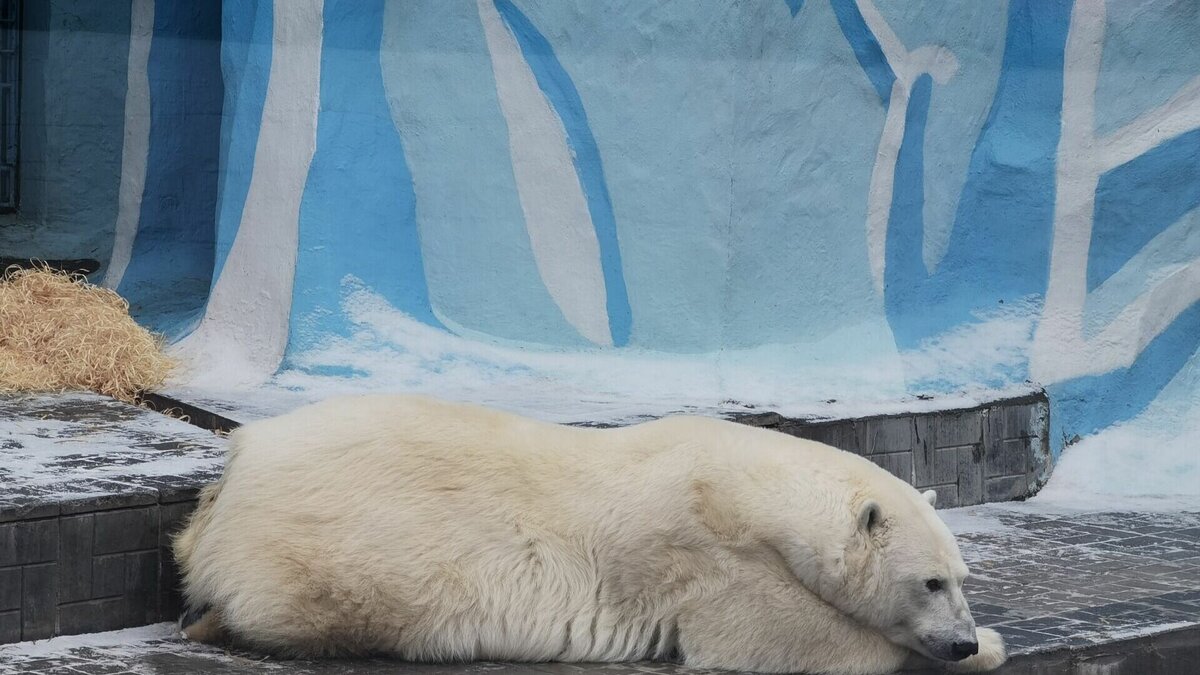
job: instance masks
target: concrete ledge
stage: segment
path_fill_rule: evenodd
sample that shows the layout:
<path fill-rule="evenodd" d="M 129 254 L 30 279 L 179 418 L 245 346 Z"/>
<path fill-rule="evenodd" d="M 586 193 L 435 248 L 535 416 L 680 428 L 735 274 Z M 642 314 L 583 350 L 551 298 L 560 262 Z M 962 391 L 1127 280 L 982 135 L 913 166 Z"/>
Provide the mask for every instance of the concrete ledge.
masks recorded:
<path fill-rule="evenodd" d="M 789 419 L 773 413 L 731 416 L 736 421 L 822 442 L 864 456 L 919 489 L 936 489 L 939 509 L 1027 498 L 1038 492 L 1050 473 L 1049 404 L 1045 393 L 1005 400 L 969 409 L 822 422 Z"/>
<path fill-rule="evenodd" d="M 188 423 L 90 394 L 52 397 L 0 397 L 0 413 L 16 422 L 0 446 L 0 629 L 0 643 L 109 630 L 175 619 L 179 610 L 176 572 L 169 549 L 169 536 L 194 507 L 198 488 L 219 476 L 224 450 L 223 440 L 195 426 L 228 431 L 238 422 L 190 404 L 161 397 L 146 397 L 156 409 L 187 417 Z M 1044 396 L 1033 396 L 965 410 L 814 423 L 767 414 L 734 416 L 736 421 L 828 443 L 861 454 L 914 485 L 938 489 L 940 507 L 1024 498 L 1038 489 L 1047 472 L 1047 403 Z"/>
<path fill-rule="evenodd" d="M 176 575 L 168 537 L 194 507 L 198 489 L 219 476 L 225 443 L 213 434 L 147 410 L 90 394 L 68 394 L 57 396 L 0 396 L 0 528 L 0 644 L 115 629 L 174 619 L 179 610 Z"/>
<path fill-rule="evenodd" d="M 819 422 L 785 417 L 773 412 L 726 414 L 730 420 L 821 442 L 864 456 L 915 487 L 937 490 L 939 509 L 993 502 L 1023 499 L 1035 494 L 1047 480 L 1051 466 L 1049 442 L 1049 402 L 1044 392 L 1031 395 L 1006 399 L 974 407 L 935 412 L 878 416 Z M 202 403 L 159 393 L 145 393 L 143 400 L 149 408 L 188 419 L 189 423 L 211 431 L 227 432 L 241 425 L 237 420 Z M 576 426 L 611 427 L 619 424 L 581 422 Z"/>
<path fill-rule="evenodd" d="M 121 506 L 114 502 L 102 504 L 103 510 L 78 511 L 73 503 L 59 516 L 0 523 L 0 644 L 145 625 L 176 618 L 180 610 L 176 572 L 169 548 L 171 534 L 195 507 L 194 500 Z"/>

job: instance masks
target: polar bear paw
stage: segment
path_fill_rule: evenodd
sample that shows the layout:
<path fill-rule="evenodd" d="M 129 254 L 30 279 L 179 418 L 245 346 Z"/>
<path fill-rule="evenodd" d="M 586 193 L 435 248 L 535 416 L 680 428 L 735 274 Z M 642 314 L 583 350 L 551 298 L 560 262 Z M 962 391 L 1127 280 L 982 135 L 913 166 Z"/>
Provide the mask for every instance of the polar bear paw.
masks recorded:
<path fill-rule="evenodd" d="M 994 630 L 989 628 L 978 628 L 976 634 L 978 646 L 978 653 L 961 661 L 951 664 L 951 669 L 958 672 L 983 672 L 993 670 L 1004 664 L 1008 658 L 1003 638 Z"/>

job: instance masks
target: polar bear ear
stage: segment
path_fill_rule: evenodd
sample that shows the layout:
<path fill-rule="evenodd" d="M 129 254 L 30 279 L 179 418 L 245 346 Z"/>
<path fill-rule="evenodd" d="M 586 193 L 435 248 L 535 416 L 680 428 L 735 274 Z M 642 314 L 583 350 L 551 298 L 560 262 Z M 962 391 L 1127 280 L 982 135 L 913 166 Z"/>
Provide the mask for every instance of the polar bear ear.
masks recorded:
<path fill-rule="evenodd" d="M 936 491 L 931 489 L 926 491 L 922 493 L 922 495 L 931 507 L 936 507 L 936 503 L 937 495 Z"/>
<path fill-rule="evenodd" d="M 868 500 L 861 507 L 858 518 L 858 526 L 860 531 L 869 534 L 873 532 L 878 526 L 882 519 L 882 513 L 879 505 L 874 501 Z"/>

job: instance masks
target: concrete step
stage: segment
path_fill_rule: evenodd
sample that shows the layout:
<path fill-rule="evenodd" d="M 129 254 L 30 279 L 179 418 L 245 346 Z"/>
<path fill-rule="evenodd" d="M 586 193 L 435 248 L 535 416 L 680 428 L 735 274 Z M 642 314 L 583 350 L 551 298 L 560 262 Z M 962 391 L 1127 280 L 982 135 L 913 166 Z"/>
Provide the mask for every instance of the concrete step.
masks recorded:
<path fill-rule="evenodd" d="M 224 441 L 213 434 L 154 412 L 89 393 L 51 396 L 0 397 L 0 643 L 137 626 L 175 618 L 179 611 L 176 574 L 168 547 L 170 534 L 193 508 L 199 487 L 218 478 L 223 461 Z"/>
<path fill-rule="evenodd" d="M 170 534 L 194 507 L 197 489 L 220 476 L 225 440 L 177 419 L 94 395 L 71 394 L 58 396 L 0 397 L 0 506 L 0 644 L 106 630 L 176 619 L 179 608 L 176 571 L 168 548 Z M 862 454 L 916 486 L 937 488 L 941 507 L 1024 498 L 1039 488 L 1048 470 L 1046 398 L 1036 395 L 957 411 L 819 422 L 791 419 L 768 413 L 735 415 L 735 420 L 822 441 Z M 183 410 L 195 424 L 237 426 L 232 419 L 196 408 Z M 154 400 L 160 408 L 181 407 L 187 401 Z"/>

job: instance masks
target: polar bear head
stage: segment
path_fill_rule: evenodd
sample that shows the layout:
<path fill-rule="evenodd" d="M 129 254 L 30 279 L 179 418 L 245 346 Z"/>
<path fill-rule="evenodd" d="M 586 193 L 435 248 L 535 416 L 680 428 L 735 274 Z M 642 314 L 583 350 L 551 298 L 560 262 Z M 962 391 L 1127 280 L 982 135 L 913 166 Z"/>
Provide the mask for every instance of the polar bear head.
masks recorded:
<path fill-rule="evenodd" d="M 825 602 L 886 636 L 892 642 L 939 661 L 963 661 L 979 652 L 986 662 L 1003 662 L 1003 643 L 993 631 L 977 630 L 962 590 L 968 571 L 952 533 L 935 511 L 936 493 L 920 491 L 865 458 L 822 444 L 770 431 L 714 427 L 706 442 L 738 449 L 726 469 L 693 473 L 693 508 L 703 526 L 721 541 L 742 550 L 758 550 L 764 558 L 783 562 L 798 582 Z"/>
<path fill-rule="evenodd" d="M 979 648 L 975 623 L 962 590 L 968 571 L 952 534 L 934 511 L 936 492 L 930 491 L 921 494 L 903 484 L 859 499 L 853 508 L 853 530 L 844 549 L 844 569 L 838 604 L 865 623 L 874 626 L 892 641 L 932 658 L 944 661 L 958 661 L 976 654 Z"/>
<path fill-rule="evenodd" d="M 798 476 L 784 469 L 770 479 L 758 480 L 744 490 L 751 495 L 740 507 L 752 524 L 742 528 L 782 556 L 799 582 L 834 607 L 882 633 L 892 642 L 939 661 L 960 661 L 979 651 L 979 636 L 961 587 L 969 573 L 953 536 L 934 509 L 935 492 L 922 493 L 861 457 L 844 458 L 840 452 L 820 459 L 842 465 L 825 469 L 815 481 L 812 468 L 803 468 Z"/>

